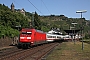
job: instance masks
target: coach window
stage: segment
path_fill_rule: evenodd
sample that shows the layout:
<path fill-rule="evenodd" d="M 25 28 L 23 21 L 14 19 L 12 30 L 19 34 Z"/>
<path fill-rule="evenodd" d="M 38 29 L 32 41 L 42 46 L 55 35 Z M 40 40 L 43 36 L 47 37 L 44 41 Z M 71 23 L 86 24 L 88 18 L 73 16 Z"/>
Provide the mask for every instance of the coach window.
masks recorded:
<path fill-rule="evenodd" d="M 53 38 L 56 38 L 54 35 Z"/>
<path fill-rule="evenodd" d="M 62 38 L 58 36 L 57 36 L 57 38 Z"/>
<path fill-rule="evenodd" d="M 48 38 L 52 38 L 52 36 L 48 36 Z"/>

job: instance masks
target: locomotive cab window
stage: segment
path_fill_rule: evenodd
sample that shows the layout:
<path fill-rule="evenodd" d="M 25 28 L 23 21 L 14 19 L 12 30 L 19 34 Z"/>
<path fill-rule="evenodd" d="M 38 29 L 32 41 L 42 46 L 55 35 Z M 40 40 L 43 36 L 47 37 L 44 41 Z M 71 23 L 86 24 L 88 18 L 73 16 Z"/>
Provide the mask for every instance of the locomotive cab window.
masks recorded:
<path fill-rule="evenodd" d="M 22 32 L 22 34 L 31 34 L 31 32 Z"/>
<path fill-rule="evenodd" d="M 22 34 L 26 34 L 26 32 L 22 32 Z"/>

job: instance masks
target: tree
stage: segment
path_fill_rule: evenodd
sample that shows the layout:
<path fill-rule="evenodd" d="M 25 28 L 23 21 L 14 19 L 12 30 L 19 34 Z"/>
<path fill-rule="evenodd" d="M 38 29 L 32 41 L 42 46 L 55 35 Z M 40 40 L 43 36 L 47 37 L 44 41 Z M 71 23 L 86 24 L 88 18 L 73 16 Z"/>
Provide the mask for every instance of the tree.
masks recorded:
<path fill-rule="evenodd" d="M 18 28 L 15 26 L 21 26 L 21 28 L 25 28 L 29 27 L 29 23 L 28 19 L 30 19 L 26 16 L 25 16 L 19 12 L 12 12 L 8 7 L 3 4 L 2 6 L 0 3 L 0 37 L 6 36 L 10 37 L 17 36 L 17 34 L 19 34 Z"/>
<path fill-rule="evenodd" d="M 41 22 L 39 18 L 38 19 L 38 15 L 35 11 L 34 20 L 34 27 L 37 29 L 41 30 Z"/>

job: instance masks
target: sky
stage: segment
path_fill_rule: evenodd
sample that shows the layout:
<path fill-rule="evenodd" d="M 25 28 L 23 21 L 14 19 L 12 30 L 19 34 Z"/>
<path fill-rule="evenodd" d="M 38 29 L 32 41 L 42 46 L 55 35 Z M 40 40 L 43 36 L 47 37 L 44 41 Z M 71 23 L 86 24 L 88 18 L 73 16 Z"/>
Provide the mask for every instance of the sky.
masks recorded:
<path fill-rule="evenodd" d="M 81 16 L 81 14 L 80 13 L 76 13 L 76 11 L 81 10 L 87 10 L 87 12 L 85 13 L 83 13 L 82 17 L 83 17 L 88 20 L 90 20 L 90 0 L 0 0 L 0 4 L 4 4 L 10 8 L 10 6 L 13 2 L 15 6 L 15 9 L 20 9 L 24 8 L 25 10 L 26 11 L 31 13 L 36 11 L 39 15 L 52 15 L 50 14 L 55 15 L 65 15 L 66 17 L 73 18 L 80 18 Z"/>

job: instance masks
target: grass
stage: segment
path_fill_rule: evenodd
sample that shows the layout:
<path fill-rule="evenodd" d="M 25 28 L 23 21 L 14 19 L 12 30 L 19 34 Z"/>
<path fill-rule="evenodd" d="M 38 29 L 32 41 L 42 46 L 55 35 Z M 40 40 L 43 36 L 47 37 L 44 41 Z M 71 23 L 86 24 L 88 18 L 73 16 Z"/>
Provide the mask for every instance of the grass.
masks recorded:
<path fill-rule="evenodd" d="M 57 46 L 53 52 L 45 59 L 48 60 L 90 60 L 90 44 L 84 43 L 84 50 L 82 50 L 82 42 L 76 42 L 75 44 L 72 42 L 64 42 L 62 43 L 58 46 Z"/>

